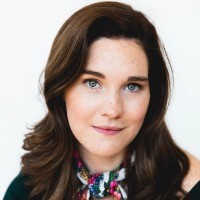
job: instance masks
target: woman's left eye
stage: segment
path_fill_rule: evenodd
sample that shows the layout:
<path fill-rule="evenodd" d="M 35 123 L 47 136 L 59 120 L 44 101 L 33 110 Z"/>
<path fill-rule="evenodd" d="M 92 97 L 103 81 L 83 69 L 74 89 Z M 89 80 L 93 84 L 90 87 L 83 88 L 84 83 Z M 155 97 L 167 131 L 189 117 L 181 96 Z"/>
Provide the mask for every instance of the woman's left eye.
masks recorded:
<path fill-rule="evenodd" d="M 133 83 L 129 84 L 124 88 L 127 90 L 131 91 L 132 92 L 136 92 L 140 90 L 141 86 L 137 84 Z"/>

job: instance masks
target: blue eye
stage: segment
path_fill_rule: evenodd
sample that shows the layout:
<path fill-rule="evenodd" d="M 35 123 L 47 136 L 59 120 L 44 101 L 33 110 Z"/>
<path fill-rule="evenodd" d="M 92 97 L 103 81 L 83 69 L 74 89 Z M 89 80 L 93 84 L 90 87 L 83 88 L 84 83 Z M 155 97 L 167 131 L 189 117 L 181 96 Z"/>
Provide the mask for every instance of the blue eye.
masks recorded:
<path fill-rule="evenodd" d="M 140 86 L 138 84 L 132 83 L 130 85 L 129 83 L 126 87 L 128 91 L 129 90 L 131 92 L 137 92 L 140 88 Z"/>
<path fill-rule="evenodd" d="M 91 89 L 95 89 L 100 87 L 100 84 L 96 81 L 98 80 L 92 79 L 88 79 L 84 81 L 86 83 L 87 87 Z"/>

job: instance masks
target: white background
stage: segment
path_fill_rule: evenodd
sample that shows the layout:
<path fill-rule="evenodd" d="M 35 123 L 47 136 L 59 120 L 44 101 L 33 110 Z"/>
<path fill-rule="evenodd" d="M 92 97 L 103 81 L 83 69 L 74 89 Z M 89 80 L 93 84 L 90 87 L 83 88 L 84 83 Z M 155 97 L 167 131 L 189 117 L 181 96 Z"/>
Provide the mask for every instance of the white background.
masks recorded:
<path fill-rule="evenodd" d="M 20 156 L 24 153 L 21 148 L 25 134 L 29 130 L 25 127 L 29 127 L 38 121 L 43 117 L 46 110 L 43 99 L 39 94 L 38 85 L 39 76 L 45 66 L 52 42 L 60 27 L 69 16 L 75 11 L 83 6 L 96 1 L 82 0 L 74 0 L 72 1 L 64 0 L 0 0 L 0 157 L 1 161 L 0 166 L 0 199 L 2 199 L 6 189 L 11 181 L 18 173 L 20 169 Z M 157 28 L 159 34 L 165 45 L 173 66 L 175 78 L 175 86 L 172 101 L 167 116 L 167 122 L 174 138 L 180 146 L 200 158 L 200 103 L 200 91 L 199 87 L 200 73 L 200 66 L 199 62 L 200 56 L 200 4 L 198 0 L 170 0 L 166 1 L 154 0 L 129 0 L 120 2 L 128 3 L 146 14 Z"/>

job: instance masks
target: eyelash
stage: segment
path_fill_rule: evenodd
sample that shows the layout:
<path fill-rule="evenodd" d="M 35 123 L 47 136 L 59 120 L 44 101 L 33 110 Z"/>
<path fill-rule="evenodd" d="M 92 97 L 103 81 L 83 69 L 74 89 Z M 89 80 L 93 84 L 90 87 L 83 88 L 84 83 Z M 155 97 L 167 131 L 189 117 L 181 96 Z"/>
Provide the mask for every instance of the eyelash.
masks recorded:
<path fill-rule="evenodd" d="M 85 83 L 87 87 L 92 90 L 99 89 L 94 87 L 89 86 L 89 82 L 93 82 L 91 81 L 95 82 L 100 85 L 97 79 L 86 79 L 83 81 L 84 85 Z M 132 90 L 128 90 L 131 92 L 137 92 L 142 89 L 142 86 L 139 84 L 134 83 L 130 83 L 125 86 L 126 87 L 127 87 L 131 85 L 133 85 L 138 89 L 134 90 L 136 89 Z"/>

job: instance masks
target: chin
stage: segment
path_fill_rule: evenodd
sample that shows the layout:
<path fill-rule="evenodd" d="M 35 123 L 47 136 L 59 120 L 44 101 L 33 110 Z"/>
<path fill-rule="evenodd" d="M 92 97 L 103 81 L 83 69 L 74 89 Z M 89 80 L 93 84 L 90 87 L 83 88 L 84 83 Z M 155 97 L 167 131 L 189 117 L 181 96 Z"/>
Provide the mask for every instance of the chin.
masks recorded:
<path fill-rule="evenodd" d="M 104 146 L 98 146 L 98 148 L 93 148 L 92 152 L 91 150 L 90 152 L 97 156 L 102 157 L 112 157 L 121 153 L 124 151 L 124 148 L 119 148 L 119 147 L 117 148 L 112 145 L 111 147 L 111 145 L 107 146 L 103 145 Z"/>

